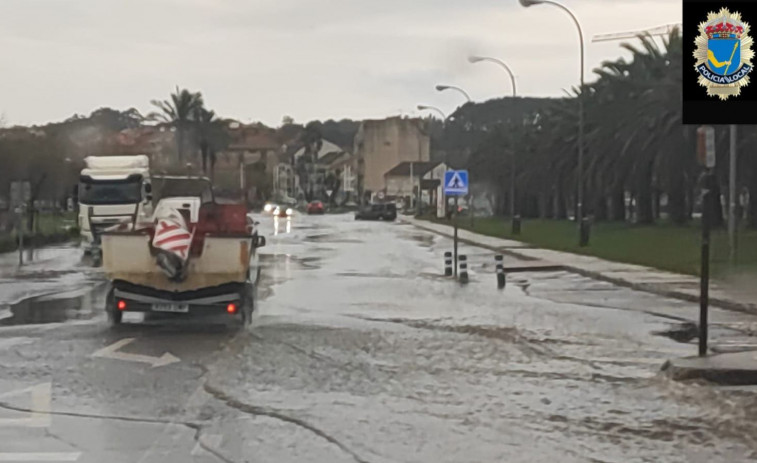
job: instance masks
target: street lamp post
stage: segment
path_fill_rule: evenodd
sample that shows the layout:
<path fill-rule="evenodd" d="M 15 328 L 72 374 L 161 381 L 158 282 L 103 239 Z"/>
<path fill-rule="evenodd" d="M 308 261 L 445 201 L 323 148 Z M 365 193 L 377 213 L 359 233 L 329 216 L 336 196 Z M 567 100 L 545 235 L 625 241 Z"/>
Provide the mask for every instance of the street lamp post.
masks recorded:
<path fill-rule="evenodd" d="M 515 149 L 513 148 L 511 159 L 510 194 L 511 233 L 514 235 L 520 234 L 521 226 L 520 214 L 516 214 L 516 188 L 515 184 L 516 178 L 516 162 Z M 513 98 L 517 98 L 517 85 L 514 73 L 504 61 L 495 58 L 476 56 L 469 56 L 468 61 L 473 64 L 481 62 L 490 62 L 500 65 L 509 75 L 512 86 Z"/>
<path fill-rule="evenodd" d="M 487 57 L 474 56 L 470 56 L 468 59 L 469 62 L 473 64 L 481 62 L 491 62 L 497 64 L 503 68 L 508 73 L 511 80 L 512 86 L 513 97 L 517 97 L 517 87 L 516 80 L 514 74 L 511 69 L 506 63 L 501 60 L 495 58 Z"/>
<path fill-rule="evenodd" d="M 469 104 L 472 101 L 469 95 L 466 91 L 459 87 L 450 85 L 436 85 L 436 90 L 440 92 L 448 90 L 454 90 L 462 94 L 466 99 Z"/>
<path fill-rule="evenodd" d="M 447 117 L 443 111 L 437 107 L 425 105 L 418 105 L 417 108 L 419 111 L 423 111 L 428 110 L 433 111 L 437 113 L 441 116 L 442 120 L 442 122 L 446 122 Z"/>
<path fill-rule="evenodd" d="M 585 79 L 585 50 L 583 30 L 577 18 L 570 9 L 559 3 L 551 0 L 519 0 L 522 6 L 529 7 L 534 5 L 547 4 L 555 6 L 566 12 L 571 18 L 577 27 L 580 41 L 580 90 L 578 99 L 579 105 L 578 163 L 578 196 L 576 216 L 579 224 L 579 245 L 583 247 L 588 245 L 589 239 L 589 232 L 588 227 L 584 220 L 584 193 L 583 170 L 584 146 L 584 107 L 583 94 Z"/>

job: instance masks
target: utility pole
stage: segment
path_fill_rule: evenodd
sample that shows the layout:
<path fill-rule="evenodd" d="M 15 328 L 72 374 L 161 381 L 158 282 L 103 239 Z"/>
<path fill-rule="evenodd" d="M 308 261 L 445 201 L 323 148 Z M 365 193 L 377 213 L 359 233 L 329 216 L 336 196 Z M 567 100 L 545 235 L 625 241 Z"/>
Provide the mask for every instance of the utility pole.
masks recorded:
<path fill-rule="evenodd" d="M 411 160 L 410 165 L 410 191 L 409 199 L 410 201 L 409 208 L 412 212 L 412 210 L 414 206 L 414 164 Z"/>
<path fill-rule="evenodd" d="M 416 215 L 419 216 L 421 215 L 422 203 L 422 188 L 421 190 L 422 182 L 422 176 L 419 176 L 418 185 L 416 204 Z M 417 136 L 418 144 L 418 158 L 419 162 L 423 162 L 423 150 L 422 141 L 423 133 L 419 122 L 418 131 L 418 138 Z"/>
<path fill-rule="evenodd" d="M 736 211 L 738 198 L 737 195 L 737 125 L 730 125 L 730 132 L 729 187 L 728 233 L 729 237 L 729 257 L 731 264 L 736 264 L 737 246 L 737 222 Z"/>
<path fill-rule="evenodd" d="M 697 152 L 700 163 L 704 165 L 705 169 L 701 183 L 703 192 L 702 213 L 701 265 L 700 278 L 700 312 L 699 335 L 699 357 L 707 356 L 708 346 L 708 326 L 710 259 L 711 223 L 713 208 L 713 203 L 715 199 L 713 192 L 715 181 L 714 170 L 716 162 L 715 143 L 715 128 L 704 126 L 697 130 Z"/>

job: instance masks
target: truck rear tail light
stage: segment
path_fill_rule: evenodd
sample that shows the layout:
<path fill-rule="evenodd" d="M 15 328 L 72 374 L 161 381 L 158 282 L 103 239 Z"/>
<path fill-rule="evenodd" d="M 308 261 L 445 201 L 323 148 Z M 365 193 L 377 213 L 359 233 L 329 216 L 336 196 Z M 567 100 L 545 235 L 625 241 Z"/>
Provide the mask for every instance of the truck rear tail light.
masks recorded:
<path fill-rule="evenodd" d="M 226 311 L 227 309 L 227 313 L 231 314 L 235 314 L 237 310 L 237 308 L 235 304 L 233 303 L 229 303 L 227 306 Z"/>
<path fill-rule="evenodd" d="M 117 302 L 117 306 L 118 310 L 123 311 L 126 309 L 127 305 L 125 300 L 120 300 Z"/>

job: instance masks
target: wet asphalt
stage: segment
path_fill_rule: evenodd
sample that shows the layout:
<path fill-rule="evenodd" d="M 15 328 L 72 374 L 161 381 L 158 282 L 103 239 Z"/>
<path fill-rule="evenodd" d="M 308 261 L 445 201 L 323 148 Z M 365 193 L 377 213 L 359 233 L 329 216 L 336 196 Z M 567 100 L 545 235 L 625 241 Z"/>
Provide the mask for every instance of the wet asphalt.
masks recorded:
<path fill-rule="evenodd" d="M 699 309 L 694 305 L 634 291 L 565 272 L 511 273 L 505 290 L 497 290 L 493 254 L 481 248 L 460 246 L 469 259 L 471 283 L 464 286 L 443 276 L 443 253 L 451 249 L 451 241 L 401 223 L 358 222 L 348 215 L 260 219 L 269 245 L 261 250 L 262 275 L 253 327 L 239 330 L 220 319 L 202 320 L 126 318 L 126 325 L 111 330 L 102 310 L 106 287 L 98 270 L 79 265 L 76 248 L 47 250 L 21 273 L 0 257 L 0 461 L 151 462 L 730 462 L 757 461 L 757 390 L 672 382 L 658 372 L 665 359 L 696 354 L 696 340 L 691 328 Z M 757 316 L 713 310 L 713 349 L 757 349 Z"/>

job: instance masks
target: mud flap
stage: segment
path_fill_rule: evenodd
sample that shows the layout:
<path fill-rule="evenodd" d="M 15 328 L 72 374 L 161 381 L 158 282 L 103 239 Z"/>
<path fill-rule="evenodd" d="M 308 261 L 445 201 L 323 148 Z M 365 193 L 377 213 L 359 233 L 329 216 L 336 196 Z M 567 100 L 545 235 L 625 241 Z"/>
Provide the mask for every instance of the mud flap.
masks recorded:
<path fill-rule="evenodd" d="M 107 294 L 105 301 L 105 310 L 107 314 L 109 322 L 112 328 L 121 324 L 122 320 L 123 313 L 117 309 L 115 297 L 114 293 L 114 289 L 111 285 L 111 287 Z"/>

